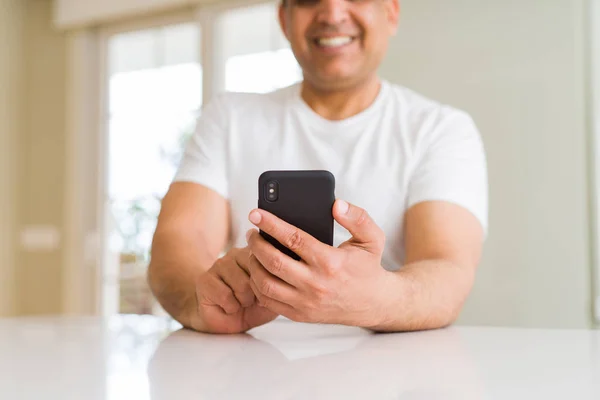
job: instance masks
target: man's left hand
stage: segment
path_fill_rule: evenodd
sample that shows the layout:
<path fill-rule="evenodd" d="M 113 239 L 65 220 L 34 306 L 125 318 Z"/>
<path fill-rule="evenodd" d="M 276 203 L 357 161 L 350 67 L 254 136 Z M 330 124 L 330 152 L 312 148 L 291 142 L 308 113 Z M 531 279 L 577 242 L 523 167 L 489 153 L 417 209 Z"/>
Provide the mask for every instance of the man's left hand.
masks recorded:
<path fill-rule="evenodd" d="M 263 210 L 253 210 L 248 218 L 257 227 L 270 235 L 299 256 L 302 261 L 297 261 L 284 254 L 270 244 L 255 230 L 248 231 L 247 237 L 250 250 L 258 262 L 252 262 L 250 284 L 257 297 L 259 304 L 294 321 L 351 325 L 368 328 L 382 323 L 394 273 L 383 270 L 381 262 L 386 236 L 365 210 L 338 199 L 333 208 L 333 215 L 336 221 L 351 233 L 352 238 L 337 248 L 326 245 L 306 233 Z"/>

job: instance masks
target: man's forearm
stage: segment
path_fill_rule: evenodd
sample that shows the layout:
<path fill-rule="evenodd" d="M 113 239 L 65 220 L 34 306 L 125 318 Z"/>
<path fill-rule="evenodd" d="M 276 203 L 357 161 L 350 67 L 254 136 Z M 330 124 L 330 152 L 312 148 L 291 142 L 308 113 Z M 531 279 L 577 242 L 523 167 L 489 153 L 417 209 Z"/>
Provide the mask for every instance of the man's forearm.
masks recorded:
<path fill-rule="evenodd" d="M 204 252 L 197 242 L 173 233 L 157 232 L 153 244 L 152 257 L 148 272 L 148 279 L 152 292 L 166 312 L 187 328 L 191 328 L 193 324 L 198 324 L 197 317 L 196 284 L 199 275 L 208 270 L 212 264 L 211 257 Z"/>
<path fill-rule="evenodd" d="M 406 265 L 398 272 L 390 273 L 388 287 L 383 291 L 378 309 L 381 314 L 379 318 L 380 323 L 376 326 L 368 328 L 377 331 L 391 332 L 423 330 L 441 328 L 452 324 L 456 319 L 473 285 L 475 272 L 472 268 L 459 266 L 445 260 L 428 260 Z"/>

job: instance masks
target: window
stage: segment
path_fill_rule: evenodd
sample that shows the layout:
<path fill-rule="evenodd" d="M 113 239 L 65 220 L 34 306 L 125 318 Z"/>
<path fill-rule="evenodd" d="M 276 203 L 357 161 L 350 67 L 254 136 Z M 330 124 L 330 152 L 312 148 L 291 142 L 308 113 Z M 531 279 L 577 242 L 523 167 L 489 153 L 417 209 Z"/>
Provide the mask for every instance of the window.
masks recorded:
<path fill-rule="evenodd" d="M 108 138 L 107 171 L 104 238 L 105 243 L 102 288 L 102 305 L 104 314 L 125 313 L 146 314 L 163 313 L 151 294 L 146 279 L 151 244 L 162 199 L 168 189 L 180 160 L 184 146 L 194 130 L 204 97 L 203 82 L 218 82 L 217 77 L 204 76 L 201 64 L 201 33 L 198 21 L 192 21 L 118 33 L 107 36 L 105 68 L 107 77 L 107 100 L 105 120 Z M 221 10 L 207 28 L 218 54 L 204 54 L 213 71 L 225 80 L 210 89 L 263 93 L 287 86 L 301 80 L 301 71 L 279 27 L 276 15 L 277 1 L 253 6 Z"/>
<path fill-rule="evenodd" d="M 226 65 L 226 91 L 232 91 L 245 92 L 264 93 L 288 86 L 301 80 L 301 72 L 293 55 L 290 49 L 279 49 L 281 50 L 268 51 L 251 54 L 233 56 L 228 59 Z"/>
<path fill-rule="evenodd" d="M 301 80 L 302 74 L 286 39 L 282 33 L 277 18 L 277 3 L 270 3 L 228 11 L 224 14 L 221 26 L 221 32 L 222 50 L 225 56 L 225 90 L 230 91 L 264 93 L 288 86 Z"/>
<path fill-rule="evenodd" d="M 107 124 L 109 137 L 108 156 L 108 193 L 107 206 L 109 210 L 108 233 L 107 243 L 114 258 L 105 265 L 105 305 L 107 313 L 154 313 L 157 307 L 146 284 L 146 271 L 151 243 L 162 198 L 170 185 L 180 158 L 184 143 L 192 132 L 202 102 L 202 70 L 199 62 L 200 34 L 196 22 L 119 34 L 111 37 L 108 44 L 109 83 Z"/>

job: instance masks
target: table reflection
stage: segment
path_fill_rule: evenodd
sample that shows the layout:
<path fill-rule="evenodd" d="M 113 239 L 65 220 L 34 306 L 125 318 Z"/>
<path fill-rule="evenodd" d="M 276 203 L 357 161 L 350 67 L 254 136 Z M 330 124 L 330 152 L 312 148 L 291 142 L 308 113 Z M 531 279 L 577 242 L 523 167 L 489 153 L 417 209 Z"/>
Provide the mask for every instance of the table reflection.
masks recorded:
<path fill-rule="evenodd" d="M 451 329 L 431 332 L 375 335 L 355 328 L 308 326 L 277 321 L 278 329 L 258 329 L 246 335 L 218 336 L 199 334 L 183 330 L 175 332 L 161 342 L 149 364 L 149 376 L 151 399 L 158 400 L 181 398 L 322 399 L 342 398 L 347 399 L 482 399 L 484 395 L 480 378 L 458 331 Z"/>

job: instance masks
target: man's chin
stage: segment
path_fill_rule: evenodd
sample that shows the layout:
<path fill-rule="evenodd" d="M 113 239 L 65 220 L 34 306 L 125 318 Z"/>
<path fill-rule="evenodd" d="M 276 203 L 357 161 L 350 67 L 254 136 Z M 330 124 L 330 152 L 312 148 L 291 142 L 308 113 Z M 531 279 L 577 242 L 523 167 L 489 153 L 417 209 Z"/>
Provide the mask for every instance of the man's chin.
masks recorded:
<path fill-rule="evenodd" d="M 315 79 L 310 83 L 318 89 L 325 90 L 341 90 L 349 88 L 357 85 L 361 80 L 356 74 L 349 73 L 346 71 L 329 71 L 326 73 L 319 73 Z"/>

